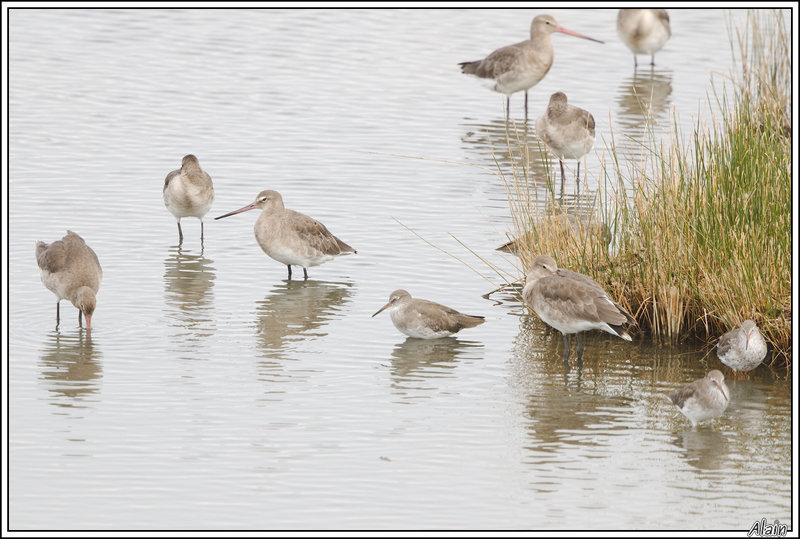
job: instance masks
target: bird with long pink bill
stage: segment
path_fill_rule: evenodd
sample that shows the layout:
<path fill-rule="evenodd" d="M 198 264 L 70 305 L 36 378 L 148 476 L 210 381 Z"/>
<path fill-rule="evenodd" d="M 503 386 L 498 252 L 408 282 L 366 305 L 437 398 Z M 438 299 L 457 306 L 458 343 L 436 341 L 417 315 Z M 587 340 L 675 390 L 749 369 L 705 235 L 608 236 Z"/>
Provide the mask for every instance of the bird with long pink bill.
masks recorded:
<path fill-rule="evenodd" d="M 510 117 L 510 95 L 523 89 L 525 92 L 525 120 L 528 120 L 528 90 L 539 83 L 549 71 L 553 63 L 554 51 L 550 36 L 554 33 L 560 33 L 600 43 L 601 41 L 578 33 L 560 26 L 552 15 L 542 14 L 533 19 L 530 30 L 530 39 L 498 49 L 481 60 L 463 62 L 459 63 L 463 73 L 475 75 L 480 78 L 494 79 L 495 83 L 492 89 L 506 96 L 506 118 Z"/>
<path fill-rule="evenodd" d="M 102 270 L 95 252 L 89 247 L 81 236 L 69 230 L 62 239 L 48 244 L 37 240 L 35 252 L 41 279 L 44 285 L 57 296 L 57 313 L 56 328 L 60 322 L 60 301 L 67 298 L 78 310 L 78 321 L 81 326 L 81 316 L 86 317 L 87 331 L 91 331 L 91 321 L 96 305 L 96 297 L 102 278 Z"/>
<path fill-rule="evenodd" d="M 254 202 L 241 208 L 215 218 L 217 220 L 251 210 L 261 210 L 261 214 L 255 224 L 254 231 L 258 244 L 269 257 L 286 265 L 288 269 L 288 279 L 292 276 L 292 265 L 303 267 L 304 279 L 308 279 L 307 268 L 327 262 L 339 255 L 356 254 L 357 251 L 332 234 L 322 223 L 304 214 L 284 207 L 283 199 L 279 193 L 273 190 L 264 190 L 258 194 Z"/>

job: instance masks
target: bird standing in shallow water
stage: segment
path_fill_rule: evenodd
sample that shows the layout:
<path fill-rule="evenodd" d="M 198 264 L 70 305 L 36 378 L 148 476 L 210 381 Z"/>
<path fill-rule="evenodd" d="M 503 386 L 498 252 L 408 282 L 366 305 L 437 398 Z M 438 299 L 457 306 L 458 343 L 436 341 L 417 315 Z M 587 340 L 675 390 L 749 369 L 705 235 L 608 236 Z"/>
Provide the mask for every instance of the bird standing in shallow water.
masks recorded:
<path fill-rule="evenodd" d="M 254 202 L 239 209 L 215 218 L 216 220 L 254 209 L 261 209 L 261 214 L 254 226 L 254 233 L 258 243 L 264 252 L 272 258 L 287 265 L 289 280 L 292 274 L 291 265 L 303 266 L 304 278 L 308 278 L 307 267 L 319 265 L 330 260 L 339 255 L 356 254 L 357 251 L 329 232 L 323 224 L 304 214 L 285 208 L 281 195 L 273 190 L 266 190 L 259 193 Z"/>
<path fill-rule="evenodd" d="M 564 166 L 564 160 L 568 158 L 577 159 L 577 168 L 576 181 L 579 183 L 580 159 L 591 150 L 595 139 L 595 121 L 592 115 L 585 110 L 567 103 L 567 96 L 562 92 L 557 92 L 551 95 L 548 106 L 544 114 L 538 118 L 535 125 L 537 134 L 543 141 L 553 154 L 557 156 L 560 163 L 562 193 L 565 179 Z"/>
<path fill-rule="evenodd" d="M 79 325 L 81 325 L 81 315 L 85 316 L 87 323 L 87 331 L 91 331 L 91 319 L 96 306 L 96 297 L 102 278 L 102 271 L 96 254 L 78 234 L 68 230 L 66 235 L 60 240 L 47 244 L 41 241 L 36 242 L 36 256 L 43 284 L 57 296 L 57 328 L 60 321 L 60 299 L 67 299 L 79 310 Z"/>
<path fill-rule="evenodd" d="M 580 34 L 560 26 L 551 15 L 543 14 L 535 17 L 531 23 L 530 39 L 495 50 L 482 60 L 459 63 L 463 73 L 496 80 L 493 90 L 506 95 L 506 118 L 510 115 L 510 95 L 521 90 L 525 90 L 525 120 L 528 120 L 528 90 L 540 82 L 551 68 L 554 56 L 551 34 L 557 32 L 601 43 L 603 42 Z"/>
<path fill-rule="evenodd" d="M 428 300 L 413 298 L 406 290 L 396 290 L 390 294 L 389 302 L 371 316 L 373 317 L 386 309 L 390 309 L 390 316 L 393 323 L 398 330 L 411 337 L 423 339 L 433 339 L 450 336 L 465 328 L 470 328 L 484 323 L 485 319 L 481 316 L 467 315 L 445 306 Z"/>
<path fill-rule="evenodd" d="M 617 32 L 622 40 L 634 54 L 635 68 L 638 64 L 636 54 L 651 54 L 651 65 L 654 65 L 654 54 L 660 50 L 671 36 L 671 30 L 669 16 L 665 9 L 621 9 L 618 14 L 617 21 Z"/>
<path fill-rule="evenodd" d="M 577 356 L 580 362 L 583 352 L 581 332 L 593 329 L 599 329 L 628 341 L 632 340 L 630 336 L 622 327 L 626 324 L 636 324 L 634 318 L 623 308 L 611 299 L 599 284 L 586 275 L 558 268 L 553 258 L 547 255 L 538 255 L 534 261 L 526 277 L 526 284 L 523 290 L 523 298 L 526 304 L 532 308 L 543 321 L 563 334 L 564 344 L 564 362 L 568 361 L 570 349 L 568 335 L 577 332 Z"/>
<path fill-rule="evenodd" d="M 741 373 L 746 373 L 754 369 L 761 364 L 767 353 L 767 346 L 755 322 L 751 320 L 745 320 L 741 327 L 732 330 L 722 336 L 717 343 L 717 354 L 722 363 L 733 369 L 735 379 Z"/>
<path fill-rule="evenodd" d="M 183 157 L 180 169 L 172 171 L 166 176 L 163 188 L 163 199 L 166 207 L 176 218 L 179 234 L 179 243 L 182 243 L 183 237 L 180 221 L 182 217 L 196 217 L 200 219 L 201 225 L 201 243 L 204 238 L 204 231 L 203 218 L 210 208 L 214 200 L 214 191 L 212 181 L 209 175 L 201 168 L 198 160 L 195 156 L 190 154 Z"/>
<path fill-rule="evenodd" d="M 711 370 L 705 378 L 694 381 L 678 391 L 672 393 L 668 396 L 673 403 L 691 422 L 694 428 L 702 421 L 722 415 L 729 403 L 730 397 L 729 389 L 725 383 L 723 374 L 718 370 Z"/>

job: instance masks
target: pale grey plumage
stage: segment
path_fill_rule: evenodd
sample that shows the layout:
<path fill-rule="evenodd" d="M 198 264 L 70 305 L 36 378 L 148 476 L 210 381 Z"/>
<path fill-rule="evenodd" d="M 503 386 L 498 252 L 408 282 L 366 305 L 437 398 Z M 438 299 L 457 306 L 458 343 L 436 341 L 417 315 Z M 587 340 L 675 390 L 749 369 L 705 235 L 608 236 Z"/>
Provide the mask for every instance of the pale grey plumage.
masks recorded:
<path fill-rule="evenodd" d="M 481 60 L 463 62 L 459 63 L 463 73 L 495 80 L 494 90 L 507 96 L 506 109 L 507 116 L 509 112 L 510 95 L 521 90 L 525 90 L 525 115 L 526 121 L 528 116 L 527 98 L 529 89 L 539 83 L 549 71 L 552 66 L 554 55 L 550 34 L 557 32 L 597 42 L 602 42 L 561 27 L 551 15 L 543 14 L 537 16 L 532 20 L 530 30 L 530 39 L 497 49 Z"/>
<path fill-rule="evenodd" d="M 724 381 L 724 375 L 718 370 L 712 370 L 702 379 L 697 380 L 677 391 L 668 395 L 673 404 L 691 421 L 693 428 L 702 421 L 722 415 L 729 404 L 730 398 L 730 392 Z"/>
<path fill-rule="evenodd" d="M 482 324 L 485 320 L 483 316 L 467 315 L 445 306 L 425 299 L 412 298 L 407 291 L 401 289 L 393 291 L 390 295 L 389 302 L 371 316 L 373 317 L 386 309 L 390 309 L 390 317 L 396 328 L 410 337 L 426 339 L 432 339 L 450 336 L 465 328 L 470 328 Z"/>
<path fill-rule="evenodd" d="M 214 200 L 214 190 L 211 178 L 200 166 L 198 159 L 190 154 L 183 157 L 180 169 L 170 172 L 165 179 L 162 194 L 165 205 L 176 219 L 179 232 L 179 242 L 183 241 L 183 236 L 180 221 L 182 217 L 196 217 L 200 219 L 201 225 L 201 242 L 204 238 L 204 229 L 203 218 L 210 208 Z"/>
<path fill-rule="evenodd" d="M 595 121 L 591 113 L 581 108 L 568 104 L 566 95 L 562 92 L 556 92 L 551 95 L 547 109 L 537 120 L 535 125 L 537 134 L 552 153 L 559 159 L 561 172 L 562 190 L 564 182 L 564 161 L 568 158 L 578 160 L 576 179 L 579 179 L 580 159 L 592 149 L 595 138 Z"/>
<path fill-rule="evenodd" d="M 617 24 L 617 32 L 622 40 L 634 54 L 635 65 L 638 65 L 636 54 L 651 54 L 651 65 L 654 65 L 654 54 L 660 50 L 671 36 L 671 28 L 668 12 L 663 9 L 622 9 L 618 11 Z"/>
<path fill-rule="evenodd" d="M 264 190 L 258 194 L 254 202 L 239 209 L 215 218 L 216 220 L 250 210 L 260 209 L 261 213 L 254 226 L 254 231 L 258 244 L 268 256 L 288 266 L 288 278 L 291 278 L 291 265 L 303 266 L 304 276 L 307 280 L 307 267 L 315 266 L 328 261 L 339 255 L 356 254 L 357 251 L 332 234 L 322 223 L 302 213 L 285 208 L 281 195 L 275 190 Z"/>
<path fill-rule="evenodd" d="M 543 321 L 563 334 L 565 347 L 564 360 L 569 360 L 569 345 L 568 334 L 577 333 L 578 344 L 577 355 L 580 360 L 583 350 L 581 332 L 593 329 L 599 329 L 629 341 L 631 337 L 622 326 L 635 323 L 635 319 L 623 308 L 611 299 L 599 284 L 586 275 L 558 268 L 554 260 L 549 255 L 538 255 L 534 261 L 526 277 L 526 284 L 523 290 L 523 298 L 526 304 L 532 308 Z"/>
<path fill-rule="evenodd" d="M 746 319 L 741 326 L 724 334 L 717 343 L 717 354 L 721 362 L 737 372 L 749 372 L 761 364 L 767 353 L 766 343 L 754 321 Z"/>

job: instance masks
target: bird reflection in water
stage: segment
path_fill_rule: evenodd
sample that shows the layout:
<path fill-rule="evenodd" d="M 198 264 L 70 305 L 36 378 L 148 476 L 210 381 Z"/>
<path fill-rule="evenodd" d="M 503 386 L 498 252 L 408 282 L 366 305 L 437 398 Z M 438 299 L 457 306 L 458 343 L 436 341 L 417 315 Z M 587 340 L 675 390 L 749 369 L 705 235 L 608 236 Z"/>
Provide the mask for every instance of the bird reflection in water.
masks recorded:
<path fill-rule="evenodd" d="M 715 470 L 722 469 L 727 466 L 728 442 L 725 435 L 717 430 L 706 428 L 695 429 L 689 428 L 677 434 L 672 444 L 683 450 L 682 456 L 691 466 L 703 470 Z"/>
<path fill-rule="evenodd" d="M 213 261 L 203 256 L 202 249 L 198 255 L 189 250 L 182 250 L 180 246 L 170 247 L 169 253 L 164 262 L 165 312 L 176 332 L 179 342 L 196 342 L 213 334 L 215 327 L 213 312 L 213 288 L 216 277 Z"/>
<path fill-rule="evenodd" d="M 528 439 L 524 446 L 529 452 L 525 460 L 533 465 L 552 465 L 553 454 L 557 454 L 566 446 L 581 446 L 598 456 L 613 452 L 613 437 L 627 428 L 624 411 L 632 407 L 630 398 L 599 389 L 608 383 L 609 375 L 604 372 L 605 358 L 584 357 L 583 366 L 571 369 L 560 360 L 560 335 L 531 316 L 520 316 L 520 329 L 512 348 L 511 367 L 514 375 L 507 377 L 512 390 L 523 405 L 522 414 Z M 550 489 L 544 480 L 534 488 Z M 588 381 L 584 381 L 584 367 L 591 377 Z"/>
<path fill-rule="evenodd" d="M 91 336 L 88 332 L 78 331 L 72 334 L 65 334 L 58 331 L 53 331 L 45 342 L 40 358 L 42 368 L 41 377 L 48 385 L 48 389 L 56 398 L 51 403 L 57 406 L 70 407 L 80 407 L 80 401 L 98 391 L 102 377 L 101 352 L 93 345 Z"/>
<path fill-rule="evenodd" d="M 447 337 L 433 340 L 419 339 L 410 337 L 394 347 L 391 354 L 391 365 L 390 374 L 392 381 L 392 388 L 405 398 L 411 399 L 426 395 L 420 395 L 420 391 L 428 391 L 435 389 L 427 383 L 431 380 L 453 376 L 453 370 L 461 360 L 470 359 L 482 359 L 484 351 L 484 345 L 480 342 L 464 340 L 454 337 Z"/>
<path fill-rule="evenodd" d="M 341 282 L 329 282 L 310 280 L 285 280 L 275 285 L 267 296 L 256 304 L 256 331 L 264 358 L 282 359 L 291 355 L 284 353 L 295 344 L 310 337 L 327 335 L 324 331 L 318 331 L 331 320 L 341 316 L 341 308 L 348 300 L 353 292 L 351 283 Z"/>
<path fill-rule="evenodd" d="M 520 176 L 525 175 L 530 182 L 547 186 L 551 166 L 548 159 L 542 157 L 546 149 L 536 136 L 533 127 L 522 123 L 508 123 L 503 120 L 493 120 L 488 123 L 463 123 L 464 134 L 461 139 L 465 151 L 473 156 L 473 161 L 495 173 L 499 167 L 518 171 Z M 499 184 L 498 200 L 506 201 L 505 188 Z"/>
<path fill-rule="evenodd" d="M 575 391 L 580 393 L 583 389 L 583 375 L 584 361 L 577 362 L 575 370 L 570 367 L 569 362 L 557 361 L 552 361 L 552 357 L 558 357 L 563 350 L 558 349 L 562 344 L 560 338 L 561 334 L 540 320 L 536 314 L 526 309 L 520 319 L 520 331 L 515 339 L 514 350 L 514 357 L 519 359 L 521 365 L 526 365 L 525 372 L 519 374 L 522 378 L 526 377 L 529 370 L 535 365 L 539 376 L 546 376 L 548 380 L 557 380 L 557 375 L 562 374 L 563 387 L 568 393 Z M 585 362 L 595 376 L 601 376 L 604 364 L 602 360 L 595 357 L 587 357 Z"/>
<path fill-rule="evenodd" d="M 742 438 L 749 438 L 753 446 L 759 438 L 764 438 L 765 430 L 769 428 L 766 422 L 770 406 L 767 395 L 762 389 L 763 380 L 750 378 L 741 380 L 734 380 L 728 383 L 731 402 L 726 413 L 729 418 L 737 427 L 737 431 L 742 434 Z"/>
<path fill-rule="evenodd" d="M 633 76 L 623 80 L 617 92 L 616 102 L 618 109 L 617 117 L 622 139 L 616 141 L 616 146 L 629 156 L 639 156 L 641 152 L 641 143 L 646 141 L 646 137 L 650 135 L 668 110 L 671 102 L 670 96 L 672 92 L 672 72 L 668 70 L 658 70 L 647 69 L 634 72 Z"/>

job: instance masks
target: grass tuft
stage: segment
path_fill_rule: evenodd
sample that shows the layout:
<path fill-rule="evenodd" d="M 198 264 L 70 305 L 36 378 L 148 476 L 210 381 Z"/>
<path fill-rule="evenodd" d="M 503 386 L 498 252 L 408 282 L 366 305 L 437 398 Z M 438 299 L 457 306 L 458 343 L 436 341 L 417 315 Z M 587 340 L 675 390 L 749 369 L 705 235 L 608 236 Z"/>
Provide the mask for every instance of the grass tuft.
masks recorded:
<path fill-rule="evenodd" d="M 556 200 L 554 187 L 550 184 L 543 201 L 529 174 L 528 155 L 537 158 L 537 148 L 529 148 L 527 141 L 520 141 L 521 165 L 514 166 L 504 176 L 517 242 L 511 247 L 525 269 L 539 253 L 550 253 L 562 267 L 589 274 L 638 319 L 639 329 L 663 344 L 698 338 L 712 346 L 719 336 L 750 318 L 756 321 L 774 351 L 767 363 L 788 362 L 791 355 L 791 123 L 789 119 L 791 88 L 791 38 L 783 12 L 758 10 L 749 12 L 744 29 L 731 30 L 732 48 L 738 46 L 738 70 L 720 89 L 713 86 L 712 106 L 718 113 L 711 125 L 696 124 L 692 133 L 683 137 L 675 117 L 669 143 L 650 143 L 633 164 L 620 162 L 612 135 L 609 159 L 602 162 L 601 188 L 578 219 Z"/>

